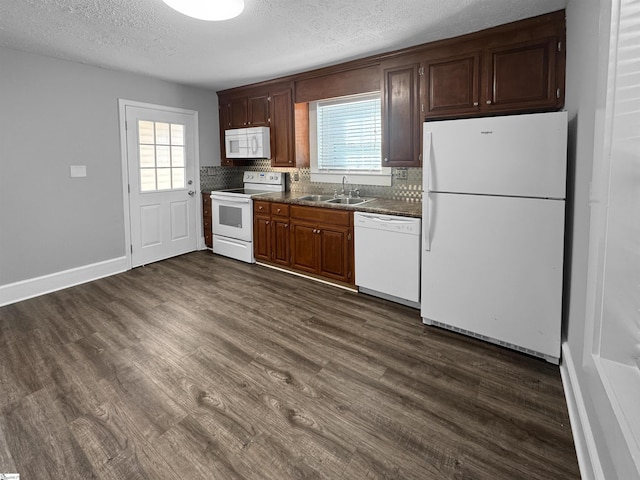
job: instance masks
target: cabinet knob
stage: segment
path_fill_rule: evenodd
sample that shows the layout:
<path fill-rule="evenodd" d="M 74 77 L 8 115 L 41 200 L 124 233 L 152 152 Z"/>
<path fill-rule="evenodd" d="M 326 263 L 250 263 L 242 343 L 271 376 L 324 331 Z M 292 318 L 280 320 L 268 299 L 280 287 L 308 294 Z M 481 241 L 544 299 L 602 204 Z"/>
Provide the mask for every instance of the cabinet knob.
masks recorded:
<path fill-rule="evenodd" d="M 388 158 L 384 158 L 384 162 L 387 163 L 388 162 Z"/>
<path fill-rule="evenodd" d="M 279 208 L 277 208 L 277 213 L 280 213 L 281 211 L 281 209 Z"/>
<path fill-rule="evenodd" d="M 477 101 L 473 103 L 474 106 L 478 106 L 479 103 Z"/>
<path fill-rule="evenodd" d="M 486 103 L 486 104 L 490 104 L 493 102 L 491 100 L 487 100 Z"/>
<path fill-rule="evenodd" d="M 288 163 L 291 164 L 292 162 L 292 160 L 289 160 Z"/>
<path fill-rule="evenodd" d="M 263 206 L 259 206 L 258 209 L 261 210 L 263 209 Z"/>
<path fill-rule="evenodd" d="M 270 221 L 266 221 L 265 224 L 268 225 L 270 224 Z"/>

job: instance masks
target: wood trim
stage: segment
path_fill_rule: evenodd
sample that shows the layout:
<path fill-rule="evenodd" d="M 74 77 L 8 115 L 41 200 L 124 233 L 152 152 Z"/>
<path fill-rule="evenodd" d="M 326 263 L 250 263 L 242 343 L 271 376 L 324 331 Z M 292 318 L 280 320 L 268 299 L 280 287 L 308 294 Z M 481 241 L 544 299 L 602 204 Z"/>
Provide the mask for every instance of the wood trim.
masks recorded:
<path fill-rule="evenodd" d="M 301 103 L 362 93 L 376 92 L 381 90 L 380 79 L 380 67 L 378 65 L 368 67 L 333 73 L 327 75 L 304 79 L 295 82 L 295 103 Z"/>
<path fill-rule="evenodd" d="M 309 131 L 309 103 L 294 103 L 294 121 L 295 143 L 295 160 L 297 168 L 310 168 L 310 154 Z"/>
<path fill-rule="evenodd" d="M 536 36 L 546 36 L 557 35 L 564 40 L 565 36 L 565 28 L 566 12 L 565 9 L 501 25 L 483 30 L 449 38 L 426 43 L 406 48 L 361 58 L 356 60 L 336 64 L 312 70 L 297 73 L 265 81 L 218 91 L 218 95 L 232 95 L 238 90 L 245 92 L 247 88 L 261 88 L 284 82 L 300 82 L 306 79 L 321 77 L 351 70 L 364 69 L 379 65 L 382 61 L 386 61 L 414 54 L 423 55 L 432 49 L 438 49 L 441 55 L 443 48 L 451 47 L 453 51 L 460 53 L 460 48 L 477 48 L 472 45 L 482 39 L 484 45 L 490 48 L 494 44 L 498 46 L 505 43 L 505 35 L 510 35 L 509 42 L 525 41 Z"/>
<path fill-rule="evenodd" d="M 348 226 L 350 225 L 350 216 L 352 216 L 352 211 L 332 209 L 317 207 L 311 207 L 295 205 L 291 205 L 290 214 L 291 218 L 307 222 L 313 225 L 314 223 L 327 225 Z"/>

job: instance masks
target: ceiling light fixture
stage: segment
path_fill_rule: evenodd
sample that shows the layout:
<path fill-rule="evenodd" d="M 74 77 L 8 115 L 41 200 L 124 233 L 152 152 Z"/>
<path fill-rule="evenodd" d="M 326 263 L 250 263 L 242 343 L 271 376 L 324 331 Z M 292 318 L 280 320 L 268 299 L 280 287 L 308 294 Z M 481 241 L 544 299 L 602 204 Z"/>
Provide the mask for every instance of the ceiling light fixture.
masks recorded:
<path fill-rule="evenodd" d="M 198 19 L 210 21 L 218 21 L 230 19 L 240 15 L 244 8 L 244 0 L 163 0 L 164 3 L 182 14 Z"/>

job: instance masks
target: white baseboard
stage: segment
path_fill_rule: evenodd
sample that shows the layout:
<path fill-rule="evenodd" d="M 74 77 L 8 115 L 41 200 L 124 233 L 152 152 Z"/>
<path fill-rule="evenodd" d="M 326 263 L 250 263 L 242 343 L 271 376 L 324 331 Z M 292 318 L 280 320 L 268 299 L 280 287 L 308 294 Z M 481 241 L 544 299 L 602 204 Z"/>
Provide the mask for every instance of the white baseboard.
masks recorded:
<path fill-rule="evenodd" d="M 64 289 L 69 287 L 126 271 L 128 269 L 125 256 L 121 257 L 75 268 L 10 284 L 0 286 L 0 306 L 11 304 L 41 295 Z"/>
<path fill-rule="evenodd" d="M 560 367 L 560 371 L 565 394 L 578 462 L 582 480 L 606 480 L 602 468 L 599 458 L 595 440 L 586 409 L 575 366 L 569 345 L 566 341 L 562 346 L 562 361 Z"/>

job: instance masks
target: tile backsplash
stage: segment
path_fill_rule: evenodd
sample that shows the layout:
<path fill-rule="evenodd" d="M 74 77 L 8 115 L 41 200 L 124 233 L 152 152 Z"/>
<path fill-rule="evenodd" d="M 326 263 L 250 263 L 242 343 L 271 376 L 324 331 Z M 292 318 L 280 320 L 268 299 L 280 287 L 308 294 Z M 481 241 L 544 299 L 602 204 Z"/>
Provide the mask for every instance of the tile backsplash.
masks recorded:
<path fill-rule="evenodd" d="M 251 165 L 240 167 L 206 166 L 200 168 L 200 185 L 202 191 L 218 190 L 228 188 L 242 187 L 243 171 L 276 171 L 288 173 L 287 178 L 287 189 L 293 192 L 321 194 L 333 194 L 335 190 L 340 190 L 343 186 L 338 183 L 320 183 L 311 181 L 311 173 L 309 168 L 272 168 L 269 160 L 252 161 Z M 393 168 L 392 186 L 379 186 L 350 184 L 351 188 L 360 190 L 362 196 L 382 197 L 411 202 L 422 201 L 422 168 Z"/>

